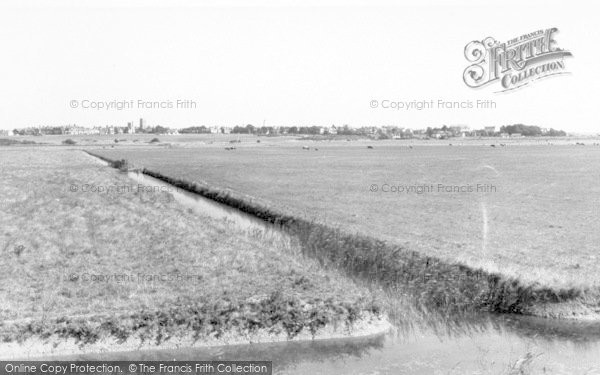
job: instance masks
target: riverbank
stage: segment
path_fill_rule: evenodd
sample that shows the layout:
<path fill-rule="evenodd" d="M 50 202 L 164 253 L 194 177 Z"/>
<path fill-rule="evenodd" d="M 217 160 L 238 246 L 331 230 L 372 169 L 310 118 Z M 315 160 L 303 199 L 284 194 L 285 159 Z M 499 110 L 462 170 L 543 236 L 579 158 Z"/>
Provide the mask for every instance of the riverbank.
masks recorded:
<path fill-rule="evenodd" d="M 351 276 L 376 281 L 386 287 L 399 287 L 413 295 L 417 303 L 425 308 L 445 311 L 449 313 L 475 309 L 493 312 L 532 315 L 550 318 L 596 320 L 600 318 L 600 293 L 593 288 L 565 287 L 556 287 L 538 282 L 511 277 L 499 272 L 491 272 L 458 262 L 451 262 L 404 248 L 372 237 L 359 234 L 349 234 L 339 229 L 294 215 L 283 213 L 259 203 L 249 197 L 172 177 L 156 171 L 145 169 L 144 173 L 178 187 L 240 210 L 268 222 L 281 226 L 292 235 L 298 238 L 304 254 L 326 264 L 345 271 Z M 111 160 L 101 156 L 105 160 Z"/>
<path fill-rule="evenodd" d="M 377 296 L 335 271 L 322 268 L 316 260 L 299 257 L 295 242 L 265 234 L 244 232 L 231 223 L 200 216 L 176 203 L 169 192 L 136 184 L 125 175 L 78 151 L 64 148 L 21 148 L 0 151 L 3 177 L 0 187 L 2 193 L 0 247 L 4 255 L 0 269 L 0 353 L 36 355 L 46 353 L 65 353 L 169 347 L 180 345 L 218 345 L 226 343 L 331 337 L 380 332 L 386 325 Z"/>
<path fill-rule="evenodd" d="M 137 335 L 122 339 L 108 331 L 103 332 L 94 342 L 83 344 L 78 338 L 56 334 L 46 337 L 33 337 L 19 342 L 15 341 L 0 343 L 0 360 L 13 359 L 25 359 L 48 358 L 56 356 L 91 355 L 95 354 L 99 355 L 116 352 L 129 352 L 201 348 L 264 343 L 290 342 L 338 339 L 352 339 L 374 337 L 385 334 L 393 328 L 384 316 L 366 313 L 349 325 L 342 323 L 325 325 L 313 333 L 305 329 L 290 338 L 283 325 L 267 329 L 261 328 L 250 331 L 237 329 L 229 329 L 218 335 L 204 335 L 197 337 L 194 332 L 182 326 L 166 340 L 159 342 L 142 338 Z M 156 331 L 155 337 L 161 335 Z M 170 327 L 164 327 L 166 331 Z"/>

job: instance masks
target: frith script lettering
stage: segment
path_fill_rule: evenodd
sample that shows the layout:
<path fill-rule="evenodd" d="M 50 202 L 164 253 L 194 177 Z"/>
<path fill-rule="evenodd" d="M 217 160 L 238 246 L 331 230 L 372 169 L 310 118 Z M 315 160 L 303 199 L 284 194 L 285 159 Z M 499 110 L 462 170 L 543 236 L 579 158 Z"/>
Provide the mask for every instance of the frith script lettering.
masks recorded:
<path fill-rule="evenodd" d="M 463 74 L 464 81 L 469 87 L 478 88 L 498 81 L 502 87 L 499 91 L 513 90 L 528 84 L 538 79 L 566 73 L 564 58 L 572 56 L 571 52 L 558 47 L 554 38 L 559 29 L 555 28 L 543 29 L 514 38 L 504 43 L 500 43 L 490 36 L 480 41 L 473 41 L 466 45 L 464 52 L 466 59 L 473 64 L 466 68 Z"/>

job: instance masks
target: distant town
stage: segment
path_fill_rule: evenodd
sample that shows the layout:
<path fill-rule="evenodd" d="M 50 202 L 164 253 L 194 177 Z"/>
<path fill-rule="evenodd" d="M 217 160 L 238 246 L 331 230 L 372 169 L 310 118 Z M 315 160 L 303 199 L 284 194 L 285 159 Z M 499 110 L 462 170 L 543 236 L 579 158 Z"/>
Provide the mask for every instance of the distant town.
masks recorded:
<path fill-rule="evenodd" d="M 0 136 L 33 136 L 56 135 L 103 135 L 136 134 L 142 133 L 171 135 L 186 134 L 252 134 L 264 136 L 304 135 L 323 136 L 364 136 L 377 139 L 399 139 L 422 138 L 445 139 L 459 137 L 501 137 L 506 138 L 540 136 L 547 136 L 554 137 L 567 135 L 565 131 L 529 125 L 518 124 L 499 126 L 485 126 L 479 129 L 473 129 L 467 126 L 457 125 L 444 125 L 440 127 L 428 127 L 424 129 L 413 129 L 395 126 L 366 126 L 355 128 L 348 125 L 314 126 L 264 126 L 256 126 L 249 124 L 241 126 L 195 126 L 176 129 L 159 125 L 149 126 L 145 119 L 141 118 L 137 121 L 132 121 L 123 126 L 108 125 L 104 126 L 84 127 L 73 124 L 60 126 L 37 126 L 7 130 L 0 130 Z"/>

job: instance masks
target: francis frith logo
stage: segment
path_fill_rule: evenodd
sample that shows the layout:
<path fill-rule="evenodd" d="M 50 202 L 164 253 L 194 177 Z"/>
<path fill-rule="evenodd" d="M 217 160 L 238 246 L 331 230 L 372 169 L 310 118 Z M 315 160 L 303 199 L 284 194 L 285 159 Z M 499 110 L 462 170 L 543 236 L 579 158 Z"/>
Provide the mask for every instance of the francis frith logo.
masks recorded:
<path fill-rule="evenodd" d="M 464 52 L 466 59 L 472 64 L 464 70 L 463 79 L 466 85 L 473 88 L 479 88 L 497 82 L 502 87 L 497 92 L 507 91 L 522 87 L 534 81 L 539 79 L 568 73 L 565 66 L 564 58 L 572 56 L 571 52 L 558 47 L 555 37 L 558 31 L 558 28 L 541 29 L 512 39 L 506 42 L 501 43 L 490 36 L 480 41 L 473 41 L 466 45 Z"/>

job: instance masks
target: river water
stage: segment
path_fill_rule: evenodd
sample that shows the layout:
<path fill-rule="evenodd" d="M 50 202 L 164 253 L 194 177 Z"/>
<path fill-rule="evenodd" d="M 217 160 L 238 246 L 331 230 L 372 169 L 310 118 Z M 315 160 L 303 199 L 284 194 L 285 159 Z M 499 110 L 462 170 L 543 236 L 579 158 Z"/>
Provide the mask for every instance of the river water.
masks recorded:
<path fill-rule="evenodd" d="M 445 319 L 422 317 L 415 322 L 401 319 L 394 323 L 395 329 L 389 333 L 363 338 L 322 340 L 309 342 L 293 342 L 186 349 L 131 352 L 70 356 L 63 359 L 126 360 L 272 360 L 274 372 L 282 374 L 600 374 L 600 323 L 551 320 L 526 316 L 482 314 L 477 316 L 456 317 Z M 259 219 L 202 197 L 176 188 L 161 181 L 140 173 L 129 173 L 130 177 L 141 184 L 154 187 L 158 186 L 170 192 L 179 203 L 203 216 L 232 221 L 242 229 L 278 233 L 278 229 Z"/>

